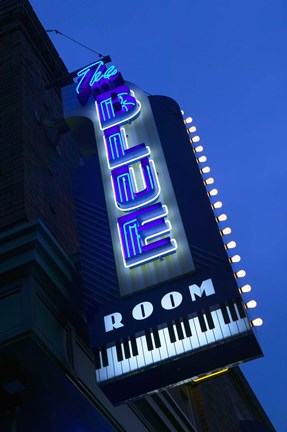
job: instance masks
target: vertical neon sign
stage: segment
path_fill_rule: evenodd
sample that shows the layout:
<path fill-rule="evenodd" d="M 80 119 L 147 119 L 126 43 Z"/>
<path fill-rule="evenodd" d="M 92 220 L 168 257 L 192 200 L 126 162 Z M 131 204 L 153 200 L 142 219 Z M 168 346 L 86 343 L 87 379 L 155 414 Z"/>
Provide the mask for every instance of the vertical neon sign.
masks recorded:
<path fill-rule="evenodd" d="M 177 242 L 169 236 L 171 232 L 171 222 L 167 219 L 168 211 L 167 206 L 158 201 L 161 189 L 154 161 L 151 159 L 152 149 L 144 143 L 136 144 L 128 142 L 123 125 L 132 122 L 141 115 L 141 104 L 136 98 L 134 93 L 124 82 L 121 76 L 114 66 L 106 67 L 103 62 L 99 61 L 88 66 L 78 72 L 79 80 L 76 89 L 78 97 L 82 105 L 86 104 L 91 93 L 95 100 L 98 121 L 100 128 L 103 132 L 107 162 L 111 177 L 111 187 L 113 191 L 115 207 L 125 214 L 117 219 L 117 225 L 124 266 L 130 268 L 141 265 L 158 258 L 174 253 L 177 248 Z"/>

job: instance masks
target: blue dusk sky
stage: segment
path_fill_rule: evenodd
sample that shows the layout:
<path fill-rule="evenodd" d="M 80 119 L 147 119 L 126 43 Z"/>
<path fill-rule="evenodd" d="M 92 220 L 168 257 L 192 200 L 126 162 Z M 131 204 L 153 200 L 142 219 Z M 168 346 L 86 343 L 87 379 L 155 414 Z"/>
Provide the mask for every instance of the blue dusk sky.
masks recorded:
<path fill-rule="evenodd" d="M 242 366 L 242 370 L 278 432 L 287 432 L 286 332 L 287 286 L 286 282 L 287 206 L 286 198 L 287 178 L 286 174 L 287 74 L 287 0 L 168 0 L 122 1 L 29 0 L 45 29 L 56 29 L 103 54 L 109 54 L 126 80 L 134 82 L 149 94 L 170 96 L 175 99 L 187 115 L 192 116 L 218 190 L 232 233 L 229 237 L 237 242 L 236 252 L 242 257 L 240 267 L 247 272 L 245 279 L 252 287 L 252 291 L 245 300 L 255 299 L 258 305 L 250 317 L 261 317 L 265 324 L 256 331 L 265 356 Z M 97 55 L 58 34 L 48 34 L 70 72 L 97 60 Z"/>

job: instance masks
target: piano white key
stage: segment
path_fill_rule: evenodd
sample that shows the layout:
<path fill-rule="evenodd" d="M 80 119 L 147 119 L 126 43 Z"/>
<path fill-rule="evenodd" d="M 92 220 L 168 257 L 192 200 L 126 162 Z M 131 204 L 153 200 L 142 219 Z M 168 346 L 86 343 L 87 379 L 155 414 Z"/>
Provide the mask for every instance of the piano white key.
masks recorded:
<path fill-rule="evenodd" d="M 128 342 L 131 354 L 131 357 L 127 360 L 129 360 L 130 370 L 133 371 L 138 369 L 138 365 L 136 357 L 137 357 L 139 356 L 135 356 L 132 354 L 132 350 L 131 343 L 129 340 Z"/>
<path fill-rule="evenodd" d="M 152 356 L 151 351 L 148 350 L 146 339 L 144 335 L 139 339 L 141 339 L 143 351 L 145 363 L 147 365 L 149 365 L 153 363 L 153 359 Z"/>
<path fill-rule="evenodd" d="M 135 358 L 139 369 L 143 368 L 146 364 L 145 362 L 145 358 L 143 350 L 142 342 L 141 341 L 141 337 L 137 337 L 136 340 L 138 350 L 138 354 Z"/>
<path fill-rule="evenodd" d="M 164 360 L 169 358 L 169 354 L 167 349 L 167 345 L 164 332 L 163 330 L 165 329 L 161 329 L 157 332 L 159 332 L 159 338 L 161 343 L 161 347 L 158 349 L 159 351 L 160 356 L 161 360 Z"/>
<path fill-rule="evenodd" d="M 123 371 L 122 369 L 121 362 L 119 362 L 117 358 L 116 347 L 114 346 L 110 348 L 112 356 L 115 374 L 115 376 L 119 376 L 122 375 Z"/>
<path fill-rule="evenodd" d="M 191 338 L 187 336 L 185 331 L 184 324 L 181 322 L 180 324 L 183 331 L 184 336 L 185 336 L 183 340 L 182 339 L 183 347 L 185 352 L 188 352 L 192 350 L 192 345 L 190 339 Z"/>
<path fill-rule="evenodd" d="M 218 321 L 220 325 L 221 330 L 223 334 L 224 338 L 227 338 L 231 336 L 231 331 L 228 325 L 229 324 L 225 324 L 222 314 L 221 310 L 219 309 L 218 309 L 215 311 L 218 319 Z"/>
<path fill-rule="evenodd" d="M 106 366 L 107 374 L 107 378 L 110 379 L 114 377 L 115 375 L 115 370 L 114 365 L 112 352 L 111 348 L 108 348 L 107 351 L 108 363 L 109 363 L 107 367 Z"/>
<path fill-rule="evenodd" d="M 104 381 L 108 379 L 107 371 L 106 367 L 103 367 L 102 353 L 100 350 L 100 356 L 101 366 L 102 366 L 100 370 L 99 368 L 99 379 L 100 381 Z"/>
<path fill-rule="evenodd" d="M 153 343 L 154 349 L 152 351 L 153 362 L 154 364 L 160 362 L 161 360 L 160 349 L 158 348 L 156 348 L 155 342 L 154 335 L 152 332 L 151 335 Z"/>
<path fill-rule="evenodd" d="M 216 341 L 215 336 L 212 329 L 209 329 L 208 323 L 206 317 L 204 313 L 203 315 L 207 329 L 206 333 L 205 331 L 204 333 L 207 340 L 208 345 L 210 343 L 214 343 Z"/>
<path fill-rule="evenodd" d="M 176 342 L 173 343 L 175 349 L 177 354 L 181 354 L 185 352 L 184 349 L 182 341 L 178 337 L 177 328 L 176 330 L 176 325 L 173 325 L 174 332 L 176 337 Z"/>
<path fill-rule="evenodd" d="M 200 342 L 198 338 L 197 331 L 195 327 L 194 320 L 194 318 L 190 318 L 192 319 L 189 319 L 189 324 L 191 331 L 192 335 L 189 339 L 192 345 L 192 348 L 195 349 L 199 347 L 200 346 Z"/>
<path fill-rule="evenodd" d="M 218 318 L 217 313 L 215 310 L 211 312 L 212 317 L 214 322 L 215 328 L 212 330 L 216 341 L 220 341 L 221 340 L 225 337 L 221 328 L 221 325 Z"/>
<path fill-rule="evenodd" d="M 123 360 L 120 362 L 122 367 L 123 373 L 125 373 L 130 372 L 130 368 L 129 359 L 126 359 L 124 353 L 124 347 L 123 343 L 121 343 L 121 347 L 123 355 Z"/>
<path fill-rule="evenodd" d="M 249 322 L 247 317 L 246 317 L 238 320 L 237 325 L 240 333 L 242 333 L 250 329 L 250 327 Z M 240 316 L 239 313 L 236 303 L 234 306 L 236 311 L 238 315 L 239 316 Z"/>
<path fill-rule="evenodd" d="M 99 374 L 99 380 L 98 382 L 106 381 L 107 379 L 107 377 L 106 368 L 103 367 L 98 370 Z"/>
<path fill-rule="evenodd" d="M 168 358 L 170 358 L 176 355 L 176 353 L 175 349 L 174 344 L 170 342 L 169 331 L 168 333 L 168 328 L 164 328 L 163 331 L 164 336 L 167 350 L 168 354 Z"/>
<path fill-rule="evenodd" d="M 239 332 L 238 327 L 236 323 L 236 321 L 233 321 L 228 305 L 226 308 L 231 322 L 228 325 L 229 328 L 232 335 L 237 335 Z"/>
<path fill-rule="evenodd" d="M 236 325 L 238 330 L 238 334 L 245 333 L 248 329 L 246 319 L 238 319 L 240 320 L 236 321 Z"/>
<path fill-rule="evenodd" d="M 198 318 L 199 317 L 194 317 L 193 320 L 194 326 L 196 330 L 197 335 L 199 343 L 199 346 L 203 346 L 207 344 L 207 339 L 204 332 L 202 332 Z"/>

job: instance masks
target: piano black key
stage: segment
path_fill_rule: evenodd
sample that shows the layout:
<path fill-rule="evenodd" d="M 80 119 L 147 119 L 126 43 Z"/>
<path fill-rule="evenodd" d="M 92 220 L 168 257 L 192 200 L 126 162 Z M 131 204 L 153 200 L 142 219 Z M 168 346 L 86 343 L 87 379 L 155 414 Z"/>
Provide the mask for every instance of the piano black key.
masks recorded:
<path fill-rule="evenodd" d="M 183 340 L 185 337 L 183 333 L 183 330 L 182 329 L 180 320 L 177 320 L 175 323 L 178 336 L 179 340 Z"/>
<path fill-rule="evenodd" d="M 229 316 L 225 305 L 223 305 L 220 307 L 220 311 L 221 310 L 224 321 L 225 324 L 229 324 L 231 322 Z"/>
<path fill-rule="evenodd" d="M 169 323 L 167 329 L 168 327 L 168 331 L 171 344 L 172 343 L 176 342 L 176 338 L 173 327 L 173 323 Z"/>
<path fill-rule="evenodd" d="M 215 328 L 215 325 L 210 311 L 208 310 L 204 310 L 207 321 L 209 330 L 211 330 Z"/>
<path fill-rule="evenodd" d="M 238 318 L 233 302 L 228 302 L 228 305 L 231 316 L 233 321 L 237 321 L 238 319 Z"/>
<path fill-rule="evenodd" d="M 241 300 L 237 298 L 235 301 L 240 317 L 241 318 L 245 318 L 246 316 L 246 314 L 243 306 Z"/>
<path fill-rule="evenodd" d="M 131 343 L 132 351 L 133 356 L 138 356 L 139 352 L 138 354 L 138 349 L 136 340 L 135 336 L 131 336 L 130 339 Z"/>
<path fill-rule="evenodd" d="M 131 356 L 130 350 L 129 346 L 128 341 L 129 340 L 125 339 L 123 341 L 124 355 L 126 359 L 130 358 Z"/>
<path fill-rule="evenodd" d="M 123 355 L 121 346 L 121 342 L 119 341 L 117 341 L 116 344 L 116 349 L 117 359 L 119 362 L 123 361 Z"/>
<path fill-rule="evenodd" d="M 102 346 L 104 347 L 101 347 L 102 360 L 103 366 L 104 367 L 108 366 L 109 364 L 108 358 L 107 355 L 107 351 L 106 347 Z"/>
<path fill-rule="evenodd" d="M 97 348 L 94 353 L 95 357 L 95 369 L 97 370 L 101 368 L 101 364 L 100 360 L 99 349 Z"/>
<path fill-rule="evenodd" d="M 192 335 L 192 333 L 190 327 L 189 322 L 187 318 L 183 318 L 183 323 L 185 331 L 187 337 L 191 337 Z"/>
<path fill-rule="evenodd" d="M 155 345 L 156 348 L 160 348 L 161 346 L 161 344 L 158 331 L 157 328 L 154 328 L 152 332 L 153 334 Z"/>
<path fill-rule="evenodd" d="M 148 351 L 152 351 L 153 349 L 153 343 L 151 337 L 150 331 L 148 329 L 147 331 L 146 329 L 145 334 L 147 345 Z"/>
<path fill-rule="evenodd" d="M 202 313 L 199 313 L 198 316 L 198 318 L 200 326 L 202 332 L 206 332 L 207 331 L 207 327 L 205 322 L 204 317 Z"/>

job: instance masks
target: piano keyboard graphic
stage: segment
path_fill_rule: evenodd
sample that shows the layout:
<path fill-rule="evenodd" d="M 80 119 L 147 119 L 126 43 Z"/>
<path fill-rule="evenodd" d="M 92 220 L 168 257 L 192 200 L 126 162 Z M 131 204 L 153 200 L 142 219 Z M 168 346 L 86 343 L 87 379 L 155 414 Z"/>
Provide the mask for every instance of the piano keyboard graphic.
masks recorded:
<path fill-rule="evenodd" d="M 162 362 L 190 353 L 201 348 L 206 348 L 208 345 L 217 343 L 249 331 L 251 327 L 240 300 L 235 300 L 212 311 L 205 309 L 196 316 L 191 318 L 181 318 L 168 323 L 166 327 L 161 329 L 155 328 L 147 330 L 144 335 L 138 336 L 131 336 L 125 339 L 122 339 L 113 346 L 107 348 L 103 346 L 98 348 L 95 353 L 96 378 L 98 383 L 103 382 L 159 364 Z"/>

